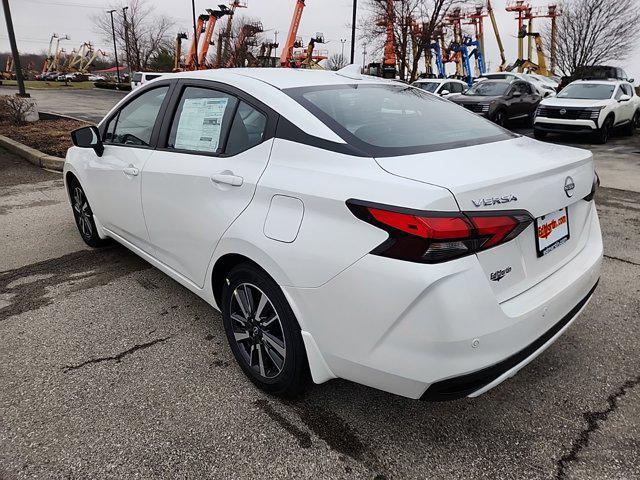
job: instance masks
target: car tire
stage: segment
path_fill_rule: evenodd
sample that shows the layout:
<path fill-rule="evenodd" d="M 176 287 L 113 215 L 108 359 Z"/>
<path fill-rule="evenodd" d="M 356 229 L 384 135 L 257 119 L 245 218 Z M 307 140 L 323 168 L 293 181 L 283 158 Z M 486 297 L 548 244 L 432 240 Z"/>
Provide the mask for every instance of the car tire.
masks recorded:
<path fill-rule="evenodd" d="M 252 264 L 246 263 L 237 266 L 230 271 L 225 279 L 222 293 L 221 306 L 224 326 L 228 341 L 233 354 L 244 373 L 257 387 L 268 393 L 290 398 L 299 396 L 308 388 L 310 375 L 307 358 L 300 327 L 291 308 L 277 283 L 262 270 Z"/>
<path fill-rule="evenodd" d="M 102 239 L 99 237 L 91 208 L 85 193 L 79 182 L 75 179 L 71 179 L 68 184 L 70 198 L 72 210 L 77 228 L 81 237 L 86 244 L 93 248 L 98 248 L 110 243 L 108 239 Z"/>
<path fill-rule="evenodd" d="M 636 111 L 631 121 L 628 125 L 625 126 L 625 134 L 629 136 L 633 136 L 637 129 L 640 129 L 640 110 Z"/>
<path fill-rule="evenodd" d="M 542 131 L 534 128 L 534 135 L 535 139 L 540 140 L 545 140 L 547 136 L 547 132 Z"/>
<path fill-rule="evenodd" d="M 610 136 L 611 130 L 613 124 L 613 120 L 609 117 L 610 118 L 606 118 L 601 128 L 597 131 L 596 137 L 597 143 L 602 144 L 606 144 L 608 141 Z"/>
<path fill-rule="evenodd" d="M 492 121 L 496 124 L 502 127 L 504 127 L 506 122 L 506 118 L 505 114 L 503 110 L 498 110 L 494 115 Z"/>

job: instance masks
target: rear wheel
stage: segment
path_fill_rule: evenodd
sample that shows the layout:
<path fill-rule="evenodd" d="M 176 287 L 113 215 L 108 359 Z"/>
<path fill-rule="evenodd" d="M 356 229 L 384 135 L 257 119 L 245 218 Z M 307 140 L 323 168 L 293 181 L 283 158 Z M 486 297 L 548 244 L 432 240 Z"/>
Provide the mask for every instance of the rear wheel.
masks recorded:
<path fill-rule="evenodd" d="M 495 113 L 493 118 L 493 122 L 500 126 L 504 127 L 505 125 L 506 119 L 504 111 L 500 110 Z"/>
<path fill-rule="evenodd" d="M 269 393 L 290 397 L 298 396 L 307 388 L 309 376 L 307 359 L 300 328 L 290 307 L 279 286 L 265 272 L 250 264 L 243 264 L 232 269 L 225 279 L 222 295 L 222 309 L 224 325 L 230 347 L 236 359 L 246 376 L 259 388 Z"/>
<path fill-rule="evenodd" d="M 90 246 L 95 248 L 100 247 L 108 243 L 108 240 L 104 240 L 99 237 L 91 208 L 84 191 L 80 184 L 77 180 L 73 179 L 69 181 L 69 191 L 71 199 L 72 210 L 79 233 L 85 243 Z"/>
<path fill-rule="evenodd" d="M 538 140 L 545 140 L 547 136 L 547 132 L 542 131 L 534 128 L 534 137 Z"/>
<path fill-rule="evenodd" d="M 605 121 L 602 126 L 598 131 L 596 135 L 596 139 L 599 144 L 605 144 L 609 141 L 611 129 L 613 124 L 613 120 L 609 116 Z"/>

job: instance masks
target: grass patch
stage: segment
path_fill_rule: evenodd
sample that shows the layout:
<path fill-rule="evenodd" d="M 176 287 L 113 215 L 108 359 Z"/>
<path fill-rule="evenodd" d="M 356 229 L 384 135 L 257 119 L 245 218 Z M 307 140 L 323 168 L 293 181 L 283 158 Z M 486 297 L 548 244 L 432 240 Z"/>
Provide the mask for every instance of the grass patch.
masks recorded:
<path fill-rule="evenodd" d="M 66 86 L 64 82 L 48 81 L 25 80 L 25 89 L 39 90 L 58 89 L 64 90 L 85 89 L 94 89 L 94 83 L 89 81 L 83 82 L 69 82 Z M 17 80 L 2 80 L 2 86 L 17 87 Z"/>
<path fill-rule="evenodd" d="M 41 120 L 20 125 L 16 125 L 9 123 L 6 119 L 0 118 L 0 134 L 50 155 L 64 158 L 66 154 L 67 149 L 72 146 L 70 132 L 78 128 L 88 125 L 88 123 L 74 120 L 61 119 L 47 120 Z"/>

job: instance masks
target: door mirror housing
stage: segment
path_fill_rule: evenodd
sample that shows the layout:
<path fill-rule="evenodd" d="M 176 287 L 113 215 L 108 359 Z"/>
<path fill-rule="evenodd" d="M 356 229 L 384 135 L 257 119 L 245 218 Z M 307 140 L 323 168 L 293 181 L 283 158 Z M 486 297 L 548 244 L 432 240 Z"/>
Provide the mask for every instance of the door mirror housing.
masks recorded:
<path fill-rule="evenodd" d="M 441 96 L 445 96 L 450 94 L 450 91 L 445 89 L 446 90 L 442 90 L 440 93 Z"/>
<path fill-rule="evenodd" d="M 72 141 L 75 146 L 82 148 L 92 148 L 99 157 L 104 153 L 104 146 L 100 138 L 100 134 L 96 126 L 89 126 L 78 129 L 71 132 Z"/>
<path fill-rule="evenodd" d="M 629 95 L 624 94 L 620 97 L 619 102 L 626 102 L 632 99 L 631 98 Z"/>

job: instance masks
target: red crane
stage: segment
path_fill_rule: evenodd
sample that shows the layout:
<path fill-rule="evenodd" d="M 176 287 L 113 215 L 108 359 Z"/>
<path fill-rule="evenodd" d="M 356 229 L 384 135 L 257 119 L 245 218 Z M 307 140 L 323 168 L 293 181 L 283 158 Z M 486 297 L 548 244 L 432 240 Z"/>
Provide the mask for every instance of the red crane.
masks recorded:
<path fill-rule="evenodd" d="M 305 0 L 296 0 L 296 2 L 289 31 L 280 58 L 280 63 L 281 67 L 290 67 L 293 56 L 293 51 L 297 38 L 297 34 L 301 19 L 303 10 L 305 6 Z"/>
<path fill-rule="evenodd" d="M 199 49 L 198 60 L 198 64 L 200 69 L 208 68 L 206 64 L 206 60 L 209 48 L 212 43 L 212 37 L 217 20 L 231 13 L 231 10 L 225 5 L 219 5 L 219 10 L 206 9 L 209 14 L 209 18 L 206 24 L 205 33 L 201 48 Z"/>
<path fill-rule="evenodd" d="M 397 59 L 396 54 L 395 31 L 394 33 L 395 23 L 395 13 L 394 0 L 386 0 L 386 10 L 385 17 L 377 24 L 380 26 L 384 26 L 386 31 L 386 37 L 384 49 L 384 54 L 382 68 L 382 76 L 386 78 L 395 78 L 397 72 L 396 67 Z"/>
<path fill-rule="evenodd" d="M 196 52 L 197 46 L 199 42 L 200 37 L 204 30 L 204 25 L 209 19 L 209 15 L 205 14 L 201 14 L 198 18 L 196 29 L 194 33 L 188 55 L 185 61 L 185 68 L 188 70 L 192 70 L 196 68 Z"/>

